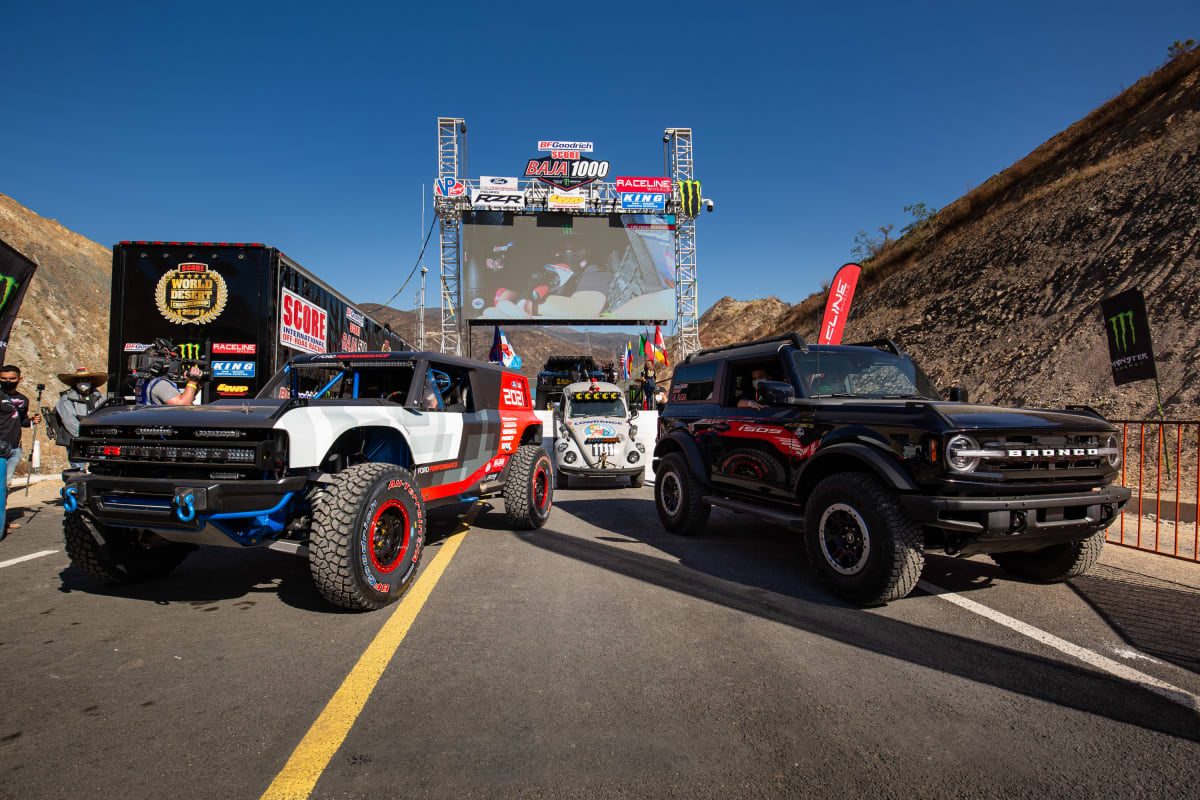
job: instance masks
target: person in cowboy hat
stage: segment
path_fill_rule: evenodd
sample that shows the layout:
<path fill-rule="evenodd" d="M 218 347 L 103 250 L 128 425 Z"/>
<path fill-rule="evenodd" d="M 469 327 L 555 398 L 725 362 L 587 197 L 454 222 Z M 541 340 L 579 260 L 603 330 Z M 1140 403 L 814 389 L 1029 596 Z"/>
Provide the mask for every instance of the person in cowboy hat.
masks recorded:
<path fill-rule="evenodd" d="M 60 394 L 60 399 L 55 408 L 55 413 L 58 419 L 56 443 L 69 449 L 71 441 L 79 434 L 80 419 L 95 411 L 104 400 L 104 396 L 98 390 L 108 379 L 107 373 L 94 372 L 80 366 L 74 373 L 60 373 L 57 378 L 70 388 Z M 85 466 L 84 462 L 69 462 L 72 468 L 80 469 Z"/>

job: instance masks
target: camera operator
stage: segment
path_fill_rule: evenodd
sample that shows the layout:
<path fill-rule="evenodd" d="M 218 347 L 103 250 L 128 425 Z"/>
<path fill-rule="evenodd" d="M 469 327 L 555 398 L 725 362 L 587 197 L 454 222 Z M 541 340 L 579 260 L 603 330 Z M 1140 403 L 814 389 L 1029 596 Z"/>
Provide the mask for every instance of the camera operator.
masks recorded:
<path fill-rule="evenodd" d="M 200 364 L 193 364 L 184 371 L 184 363 L 170 339 L 157 338 L 150 352 L 140 355 L 134 374 L 137 379 L 135 389 L 138 404 L 189 405 L 193 403 L 199 390 L 199 383 L 205 375 Z M 181 391 L 177 384 L 181 376 L 187 379 L 185 388 Z"/>
<path fill-rule="evenodd" d="M 203 376 L 202 370 L 193 364 L 186 372 L 186 387 L 180 391 L 172 376 L 166 374 L 166 365 L 157 365 L 151 369 L 151 377 L 138 386 L 138 403 L 146 404 L 189 405 L 194 402 L 199 389 L 199 382 Z"/>

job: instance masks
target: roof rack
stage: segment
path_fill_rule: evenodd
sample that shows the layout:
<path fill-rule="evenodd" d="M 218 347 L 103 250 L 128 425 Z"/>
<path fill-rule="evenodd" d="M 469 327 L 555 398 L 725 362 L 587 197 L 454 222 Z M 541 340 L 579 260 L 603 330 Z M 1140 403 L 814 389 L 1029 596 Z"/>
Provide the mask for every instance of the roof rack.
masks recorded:
<path fill-rule="evenodd" d="M 797 332 L 783 335 L 756 340 L 737 343 L 699 350 L 688 355 L 685 361 L 689 361 L 694 357 L 706 355 L 713 353 L 739 348 L 765 344 L 773 342 L 785 342 L 791 344 L 801 351 L 806 352 L 808 348 L 804 339 Z"/>
<path fill-rule="evenodd" d="M 871 347 L 886 350 L 897 356 L 903 356 L 905 355 L 894 341 L 888 338 L 877 339 L 855 343 L 849 346 Z"/>

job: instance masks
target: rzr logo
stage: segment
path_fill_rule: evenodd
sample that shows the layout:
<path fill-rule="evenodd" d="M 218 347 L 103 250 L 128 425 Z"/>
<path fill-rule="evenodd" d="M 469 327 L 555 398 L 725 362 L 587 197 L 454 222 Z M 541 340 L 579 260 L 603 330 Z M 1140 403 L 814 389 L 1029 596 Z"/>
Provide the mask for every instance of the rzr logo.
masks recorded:
<path fill-rule="evenodd" d="M 1112 328 L 1113 338 L 1118 350 L 1125 352 L 1131 344 L 1136 344 L 1136 335 L 1133 323 L 1133 310 L 1127 310 L 1109 318 L 1108 322 Z M 1128 334 L 1129 341 L 1125 340 Z"/>

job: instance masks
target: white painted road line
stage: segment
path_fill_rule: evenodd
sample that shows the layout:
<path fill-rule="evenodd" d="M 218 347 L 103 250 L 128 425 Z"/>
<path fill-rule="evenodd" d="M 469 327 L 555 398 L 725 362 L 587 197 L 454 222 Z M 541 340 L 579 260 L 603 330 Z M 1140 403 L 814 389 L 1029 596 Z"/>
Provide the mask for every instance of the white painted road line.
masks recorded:
<path fill-rule="evenodd" d="M 60 551 L 48 551 L 41 551 L 0 562 L 0 568 L 4 568 L 23 562 L 38 558 L 44 556 L 53 554 Z"/>
<path fill-rule="evenodd" d="M 917 586 L 924 591 L 971 612 L 984 617 L 1068 655 L 1093 667 L 1138 685 L 1200 714 L 1200 696 L 1179 688 L 1092 651 L 1069 642 L 1054 635 L 926 581 L 920 580 Z"/>

